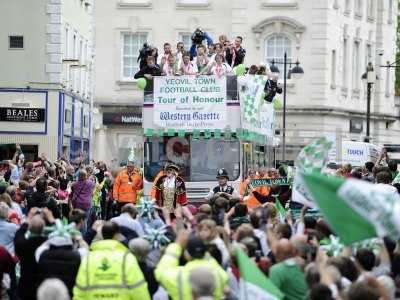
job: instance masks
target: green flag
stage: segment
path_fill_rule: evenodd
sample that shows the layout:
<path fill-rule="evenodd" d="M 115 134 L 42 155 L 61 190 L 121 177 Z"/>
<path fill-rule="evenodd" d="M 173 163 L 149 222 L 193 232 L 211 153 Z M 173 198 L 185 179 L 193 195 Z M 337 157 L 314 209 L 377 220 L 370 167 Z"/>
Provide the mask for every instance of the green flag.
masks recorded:
<path fill-rule="evenodd" d="M 279 218 L 281 223 L 284 223 L 285 221 L 286 216 L 286 212 L 284 208 L 281 204 L 278 198 L 276 198 L 275 205 L 276 208 L 278 212 Z"/>
<path fill-rule="evenodd" d="M 393 184 L 400 183 L 400 172 L 399 172 L 394 179 L 392 183 Z"/>
<path fill-rule="evenodd" d="M 293 181 L 293 179 L 292 178 L 284 177 L 281 177 L 277 178 L 272 178 L 252 179 L 251 181 L 251 185 L 255 188 L 263 186 L 272 186 L 277 185 L 275 186 L 287 185 L 291 185 Z"/>
<path fill-rule="evenodd" d="M 318 206 L 332 228 L 340 237 L 341 241 L 346 245 L 369 238 L 378 236 L 380 237 L 389 236 L 395 239 L 400 238 L 400 197 L 398 193 L 393 190 L 387 185 L 377 185 L 354 179 L 347 179 L 336 177 L 330 177 L 316 173 L 302 174 L 304 182 L 313 199 Z"/>
<path fill-rule="evenodd" d="M 258 268 L 256 264 L 239 248 L 237 248 L 236 253 L 237 260 L 240 271 L 240 285 L 239 300 L 254 300 L 258 299 L 269 300 L 275 300 L 282 299 L 284 295 L 282 293 Z"/>
<path fill-rule="evenodd" d="M 312 199 L 312 197 L 306 187 L 303 181 L 301 174 L 305 173 L 306 174 L 313 172 L 321 173 L 322 169 L 325 167 L 328 162 L 329 158 L 329 152 L 331 151 L 333 144 L 324 137 L 313 141 L 302 149 L 298 156 L 296 161 L 297 171 L 294 177 L 292 191 L 292 201 L 300 203 L 308 206 L 309 207 L 315 208 L 315 204 Z"/>

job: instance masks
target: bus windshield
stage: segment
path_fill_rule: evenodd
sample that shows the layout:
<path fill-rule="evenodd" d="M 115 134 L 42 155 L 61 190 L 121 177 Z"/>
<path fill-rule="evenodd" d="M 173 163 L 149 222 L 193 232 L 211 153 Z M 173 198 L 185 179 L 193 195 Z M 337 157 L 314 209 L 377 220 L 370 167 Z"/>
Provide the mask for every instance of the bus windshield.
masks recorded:
<path fill-rule="evenodd" d="M 147 181 L 152 182 L 157 174 L 161 171 L 166 162 L 170 161 L 176 164 L 180 167 L 179 175 L 187 182 L 216 181 L 216 173 L 219 168 L 225 168 L 230 176 L 230 180 L 237 180 L 240 174 L 240 144 L 238 140 L 229 141 L 214 139 L 194 139 L 188 135 L 184 137 L 155 137 L 147 138 L 145 145 L 144 175 Z"/>

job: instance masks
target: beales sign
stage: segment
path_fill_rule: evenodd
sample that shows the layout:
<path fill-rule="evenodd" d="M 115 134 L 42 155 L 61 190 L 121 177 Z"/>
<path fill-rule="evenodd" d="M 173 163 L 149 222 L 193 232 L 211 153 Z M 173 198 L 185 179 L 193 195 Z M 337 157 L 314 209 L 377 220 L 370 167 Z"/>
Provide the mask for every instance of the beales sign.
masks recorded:
<path fill-rule="evenodd" d="M 13 122 L 44 122 L 45 120 L 45 114 L 46 110 L 43 108 L 26 108 L 4 107 L 0 107 L 0 121 Z"/>

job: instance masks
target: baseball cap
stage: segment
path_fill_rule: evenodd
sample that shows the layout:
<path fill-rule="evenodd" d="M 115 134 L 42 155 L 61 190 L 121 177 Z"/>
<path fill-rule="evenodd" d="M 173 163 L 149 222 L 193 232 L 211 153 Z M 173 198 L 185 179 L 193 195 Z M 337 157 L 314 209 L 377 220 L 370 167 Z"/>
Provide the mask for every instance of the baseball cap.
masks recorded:
<path fill-rule="evenodd" d="M 206 246 L 205 244 L 199 237 L 195 236 L 191 236 L 188 241 L 187 246 L 187 250 L 191 257 L 199 259 L 204 257 L 204 256 L 206 252 Z"/>

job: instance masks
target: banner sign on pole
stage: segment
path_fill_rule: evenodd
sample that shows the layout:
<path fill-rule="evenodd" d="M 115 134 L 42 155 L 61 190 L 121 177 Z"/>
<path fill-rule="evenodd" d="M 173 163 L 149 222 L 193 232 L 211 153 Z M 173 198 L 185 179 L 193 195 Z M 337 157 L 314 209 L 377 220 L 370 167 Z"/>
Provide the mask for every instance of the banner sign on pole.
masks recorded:
<path fill-rule="evenodd" d="M 273 178 L 259 179 L 255 179 L 251 180 L 251 184 L 253 188 L 264 186 L 272 186 L 291 185 L 293 182 L 293 178 L 285 177 L 281 177 L 279 178 Z"/>
<path fill-rule="evenodd" d="M 186 130 L 213 130 L 218 129 L 223 130 L 227 124 L 226 120 L 227 116 L 226 89 L 226 77 L 208 76 L 181 76 L 177 77 L 167 76 L 159 76 L 154 78 L 154 103 L 153 109 L 154 125 L 162 128 Z"/>
<path fill-rule="evenodd" d="M 266 136 L 274 136 L 274 111 L 272 103 L 266 103 L 263 98 L 264 92 L 264 86 L 268 76 L 256 75 L 246 75 L 238 79 L 238 84 L 242 86 L 240 90 L 241 113 L 242 117 L 241 121 L 243 130 L 244 129 L 254 133 Z"/>

